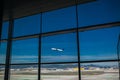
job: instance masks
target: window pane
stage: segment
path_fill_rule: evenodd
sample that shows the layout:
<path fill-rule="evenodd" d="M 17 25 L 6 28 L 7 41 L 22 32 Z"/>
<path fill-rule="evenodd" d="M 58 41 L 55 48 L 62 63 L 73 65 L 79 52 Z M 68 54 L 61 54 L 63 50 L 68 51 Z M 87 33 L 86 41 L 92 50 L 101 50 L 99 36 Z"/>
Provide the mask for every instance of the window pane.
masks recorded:
<path fill-rule="evenodd" d="M 9 22 L 3 22 L 2 28 L 2 32 L 1 39 L 7 39 L 8 38 L 8 34 Z"/>
<path fill-rule="evenodd" d="M 38 80 L 38 66 L 36 65 L 12 65 L 10 70 L 11 72 L 10 76 L 10 80 Z"/>
<path fill-rule="evenodd" d="M 87 63 L 81 64 L 81 76 L 82 80 L 119 80 L 119 71 L 118 62 L 103 62 L 105 63 L 102 62 L 100 63 Z"/>
<path fill-rule="evenodd" d="M 76 64 L 43 64 L 45 65 L 41 65 L 41 80 L 79 80 L 78 77 L 78 65 Z"/>
<path fill-rule="evenodd" d="M 118 38 L 120 31 L 120 27 L 113 27 L 115 28 L 102 29 L 94 30 L 90 31 L 80 32 L 80 42 L 81 40 L 80 47 L 81 47 L 80 50 L 81 55 L 80 56 L 81 61 L 85 61 L 98 60 L 111 60 L 118 59 L 117 52 L 117 46 Z"/>
<path fill-rule="evenodd" d="M 21 40 L 13 41 L 12 48 L 12 63 L 37 63 L 38 61 L 38 39 L 36 38 L 31 39 Z"/>
<path fill-rule="evenodd" d="M 100 24 L 112 22 L 120 21 L 120 15 L 119 17 L 120 11 L 119 9 L 120 5 L 120 0 L 96 0 L 96 1 L 89 3 L 81 5 L 81 3 L 78 7 L 79 19 L 79 27 L 84 26 L 85 26 Z"/>
<path fill-rule="evenodd" d="M 43 13 L 43 19 L 42 23 L 43 21 L 42 25 L 43 23 L 42 27 L 43 25 L 42 29 L 44 29 L 41 31 L 46 32 L 61 30 L 72 28 L 75 28 L 76 26 L 76 18 L 75 13 L 76 15 L 75 11 L 76 13 L 75 8 L 75 6 L 71 6 L 73 7 L 64 8 L 52 11 Z"/>
<path fill-rule="evenodd" d="M 4 78 L 5 66 L 0 65 L 0 80 L 4 80 Z"/>
<path fill-rule="evenodd" d="M 5 64 L 6 54 L 7 46 L 7 42 L 1 42 L 0 47 L 0 64 Z"/>
<path fill-rule="evenodd" d="M 119 34 L 118 45 L 118 49 L 119 61 L 120 59 L 120 32 Z"/>
<path fill-rule="evenodd" d="M 76 43 L 76 34 L 74 33 L 70 33 L 68 34 L 64 34 L 51 36 L 45 37 L 42 38 L 42 46 L 41 61 L 44 62 L 66 62 L 77 61 L 77 50 L 76 46 L 77 48 Z"/>
<path fill-rule="evenodd" d="M 14 32 L 13 37 L 23 36 L 28 35 L 36 34 L 40 33 L 40 14 L 36 15 L 35 15 L 22 18 L 18 19 L 17 18 L 14 22 Z"/>

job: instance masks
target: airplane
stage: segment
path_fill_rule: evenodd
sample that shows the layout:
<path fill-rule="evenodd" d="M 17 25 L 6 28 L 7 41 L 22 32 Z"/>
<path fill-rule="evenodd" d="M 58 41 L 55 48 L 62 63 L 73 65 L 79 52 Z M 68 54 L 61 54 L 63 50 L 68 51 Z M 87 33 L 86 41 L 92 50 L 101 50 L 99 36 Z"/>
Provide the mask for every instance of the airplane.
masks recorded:
<path fill-rule="evenodd" d="M 51 50 L 56 51 L 60 51 L 60 52 L 64 51 L 64 49 L 56 48 L 51 48 Z"/>

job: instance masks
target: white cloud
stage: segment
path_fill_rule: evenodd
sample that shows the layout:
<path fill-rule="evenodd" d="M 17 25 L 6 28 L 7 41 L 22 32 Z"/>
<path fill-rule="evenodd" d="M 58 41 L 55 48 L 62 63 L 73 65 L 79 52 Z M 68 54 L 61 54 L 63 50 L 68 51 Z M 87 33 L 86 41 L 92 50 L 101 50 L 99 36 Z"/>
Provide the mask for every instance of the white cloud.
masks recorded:
<path fill-rule="evenodd" d="M 38 58 L 38 56 L 12 56 L 13 59 L 25 59 L 34 58 Z"/>
<path fill-rule="evenodd" d="M 42 56 L 42 61 L 48 61 L 46 62 L 53 61 L 67 61 L 65 60 L 70 61 L 74 61 L 75 60 L 76 61 L 77 60 L 77 56 L 68 56 L 64 55 L 62 56 Z"/>
<path fill-rule="evenodd" d="M 90 56 L 86 55 L 88 56 L 80 56 L 81 58 L 81 60 L 100 60 L 113 59 L 117 58 L 117 54 L 116 56 L 114 55 L 88 55 Z"/>
<path fill-rule="evenodd" d="M 38 58 L 38 56 L 14 56 L 13 55 L 12 60 L 11 62 L 14 63 L 27 63 L 32 62 L 30 63 L 34 62 L 37 62 Z"/>

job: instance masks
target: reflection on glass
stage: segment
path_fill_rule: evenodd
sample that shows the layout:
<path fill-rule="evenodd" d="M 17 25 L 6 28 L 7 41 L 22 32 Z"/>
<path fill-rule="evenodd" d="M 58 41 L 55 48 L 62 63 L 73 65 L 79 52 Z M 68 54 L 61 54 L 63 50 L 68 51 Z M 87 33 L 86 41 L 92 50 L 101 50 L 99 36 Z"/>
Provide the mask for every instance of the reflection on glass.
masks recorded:
<path fill-rule="evenodd" d="M 9 22 L 3 22 L 2 28 L 2 32 L 1 39 L 7 39 L 8 38 L 8 34 Z"/>
<path fill-rule="evenodd" d="M 78 77 L 78 65 L 76 64 L 43 64 L 45 65 L 41 65 L 41 80 L 79 80 Z"/>
<path fill-rule="evenodd" d="M 120 62 L 120 32 L 119 34 L 118 44 L 118 48 L 119 60 Z"/>
<path fill-rule="evenodd" d="M 79 19 L 79 27 L 84 26 L 85 26 L 100 24 L 113 22 L 120 21 L 120 15 L 119 17 L 120 11 L 118 7 L 120 7 L 120 0 L 96 0 L 96 1 L 84 4 L 81 5 L 81 3 L 78 7 L 78 11 L 79 17 L 78 15 Z"/>
<path fill-rule="evenodd" d="M 75 28 L 76 26 L 76 18 L 75 13 L 76 15 L 75 11 L 76 13 L 75 8 L 75 6 L 71 6 L 73 7 L 69 7 L 56 10 L 48 12 L 43 13 L 43 19 L 42 17 L 43 21 L 42 20 L 43 24 L 42 22 L 43 29 L 42 27 L 43 30 L 41 31 L 46 32 L 61 30 L 72 28 Z"/>
<path fill-rule="evenodd" d="M 80 56 L 81 61 L 85 61 L 100 60 L 107 60 L 118 59 L 117 52 L 117 46 L 118 38 L 120 30 L 120 27 L 116 27 L 112 28 L 104 29 L 94 30 L 90 31 L 80 32 L 80 42 L 81 40 L 80 47 L 81 47 L 80 50 L 81 55 Z"/>
<path fill-rule="evenodd" d="M 119 80 L 119 71 L 118 62 L 102 62 L 98 63 L 87 63 L 81 64 L 81 76 L 82 80 Z"/>
<path fill-rule="evenodd" d="M 40 14 L 36 15 L 34 15 L 22 18 L 18 19 L 17 18 L 14 22 L 14 30 L 13 37 L 23 36 L 28 35 L 36 34 L 40 33 Z"/>
<path fill-rule="evenodd" d="M 38 77 L 37 79 L 38 75 L 38 66 L 36 65 L 12 65 L 10 71 L 10 80 L 38 80 Z"/>
<path fill-rule="evenodd" d="M 1 42 L 0 47 L 0 62 L 1 64 L 5 64 L 6 54 L 7 42 Z"/>
<path fill-rule="evenodd" d="M 0 65 L 0 80 L 4 80 L 4 76 L 5 66 Z"/>
<path fill-rule="evenodd" d="M 42 40 L 42 46 L 41 61 L 44 62 L 66 62 L 77 61 L 77 55 L 76 40 L 76 34 L 74 33 L 70 33 L 68 34 L 64 34 L 51 36 L 43 37 Z"/>
<path fill-rule="evenodd" d="M 12 48 L 12 63 L 37 63 L 38 61 L 38 39 L 36 38 L 31 39 L 21 40 L 13 41 Z"/>

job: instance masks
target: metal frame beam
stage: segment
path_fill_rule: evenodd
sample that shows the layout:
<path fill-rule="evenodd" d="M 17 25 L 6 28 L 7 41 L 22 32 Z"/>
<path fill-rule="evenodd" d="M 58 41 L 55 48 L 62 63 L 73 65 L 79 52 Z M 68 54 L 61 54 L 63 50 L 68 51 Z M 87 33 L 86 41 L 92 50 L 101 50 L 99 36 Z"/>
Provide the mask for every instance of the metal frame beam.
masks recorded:
<path fill-rule="evenodd" d="M 17 37 L 12 38 L 12 40 L 19 40 L 33 38 L 38 38 L 40 34 L 43 38 L 44 37 L 56 35 L 68 33 L 76 32 L 76 28 L 71 28 L 73 29 L 69 29 L 56 31 L 43 33 L 30 35 Z M 88 26 L 80 27 L 78 29 L 79 32 L 87 31 L 92 30 L 102 29 L 107 28 L 116 27 L 120 26 L 120 22 L 113 22 L 111 23 L 101 24 Z M 1 40 L 1 42 L 6 42 L 7 40 L 8 39 L 5 39 Z"/>

